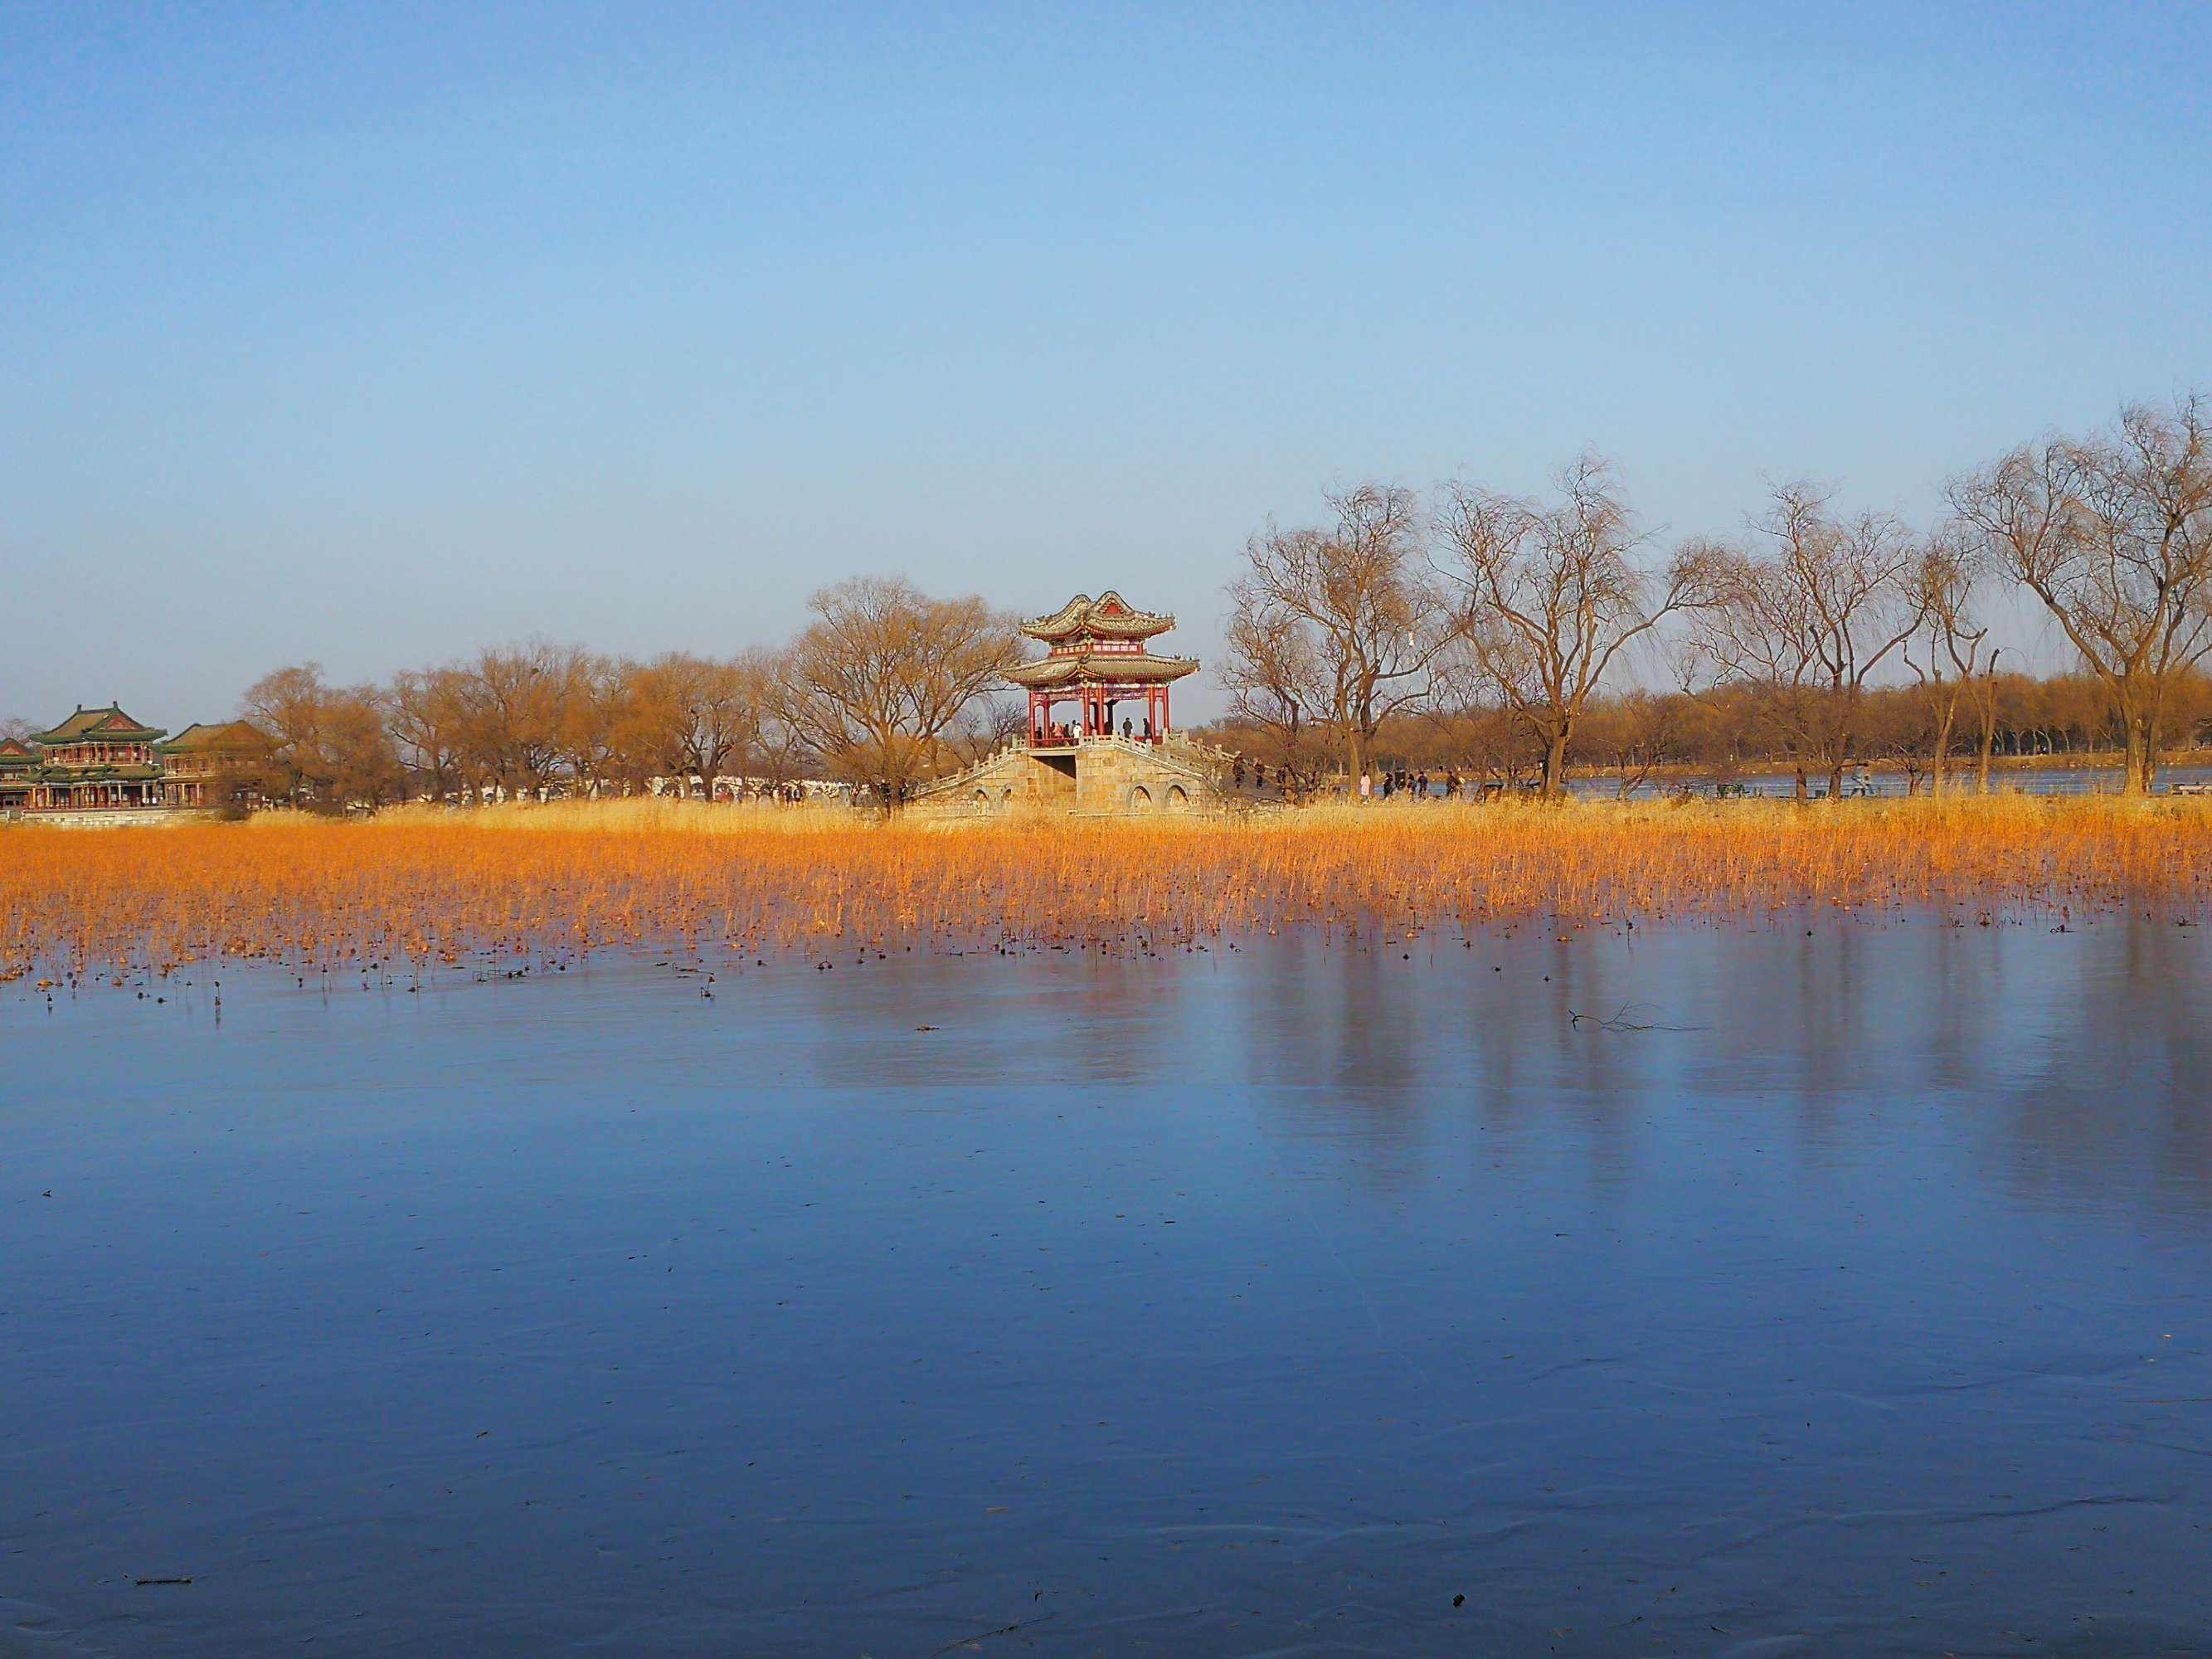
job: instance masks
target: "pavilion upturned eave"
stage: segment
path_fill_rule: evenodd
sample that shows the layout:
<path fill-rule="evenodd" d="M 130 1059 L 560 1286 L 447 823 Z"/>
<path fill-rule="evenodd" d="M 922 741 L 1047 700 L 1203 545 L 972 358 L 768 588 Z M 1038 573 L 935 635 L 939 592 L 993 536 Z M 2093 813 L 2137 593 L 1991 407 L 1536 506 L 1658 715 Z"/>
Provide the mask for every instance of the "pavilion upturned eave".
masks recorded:
<path fill-rule="evenodd" d="M 1006 671 L 1006 678 L 1030 690 L 1059 690 L 1062 688 L 1166 685 L 1197 672 L 1201 665 L 1197 659 L 1165 657 L 1133 653 L 1049 656 Z"/>
<path fill-rule="evenodd" d="M 1109 589 L 1095 599 L 1080 592 L 1054 613 L 1020 623 L 1019 629 L 1025 635 L 1050 644 L 1087 637 L 1139 641 L 1172 629 L 1176 620 L 1172 615 L 1144 611 L 1131 605 L 1115 592 Z"/>

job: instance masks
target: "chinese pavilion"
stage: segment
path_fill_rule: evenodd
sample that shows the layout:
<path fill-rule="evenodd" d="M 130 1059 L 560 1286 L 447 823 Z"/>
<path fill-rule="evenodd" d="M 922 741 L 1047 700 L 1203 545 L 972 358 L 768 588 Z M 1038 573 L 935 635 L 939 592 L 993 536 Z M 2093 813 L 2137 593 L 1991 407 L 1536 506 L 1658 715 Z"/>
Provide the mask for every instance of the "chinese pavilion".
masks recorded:
<path fill-rule="evenodd" d="M 1007 669 L 1006 677 L 1029 694 L 1028 730 L 963 770 L 923 785 L 909 809 L 927 817 L 977 817 L 1013 813 L 1066 812 L 1087 817 L 1220 811 L 1229 805 L 1222 783 L 1230 756 L 1170 730 L 1170 687 L 1200 667 L 1195 659 L 1150 654 L 1146 641 L 1174 627 L 1173 617 L 1139 611 L 1110 590 L 1095 599 L 1079 593 L 1051 615 L 1022 623 L 1021 633 L 1048 646 L 1045 657 Z M 1081 711 L 1073 725 L 1054 720 L 1054 706 L 1071 701 Z M 1141 702 L 1142 724 L 1133 715 L 1116 723 L 1119 706 Z"/>
<path fill-rule="evenodd" d="M 1143 702 L 1142 740 L 1162 744 L 1170 731 L 1170 686 L 1200 668 L 1198 660 L 1149 654 L 1146 641 L 1173 628 L 1175 617 L 1136 610 L 1110 589 L 1096 599 L 1079 593 L 1051 615 L 1022 623 L 1021 632 L 1048 645 L 1046 657 L 1008 670 L 1007 678 L 1029 693 L 1030 746 L 1047 749 L 1115 734 L 1116 709 L 1122 702 Z M 1067 700 L 1078 702 L 1081 714 L 1073 726 L 1054 723 L 1053 708 Z M 1130 720 L 1131 735 L 1138 735 L 1137 723 Z"/>

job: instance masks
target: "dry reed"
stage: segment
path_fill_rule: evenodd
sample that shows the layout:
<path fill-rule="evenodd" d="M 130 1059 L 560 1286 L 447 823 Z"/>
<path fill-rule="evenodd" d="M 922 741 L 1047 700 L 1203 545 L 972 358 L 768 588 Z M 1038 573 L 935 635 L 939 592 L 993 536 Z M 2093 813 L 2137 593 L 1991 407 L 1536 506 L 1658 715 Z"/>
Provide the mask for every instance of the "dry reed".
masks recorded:
<path fill-rule="evenodd" d="M 1813 906 L 1857 915 L 1928 908 L 1959 917 L 2081 915 L 2131 906 L 2193 925 L 2212 892 L 2212 803 L 2000 798 L 1802 807 L 1788 804 L 1381 805 L 1231 818 L 873 823 L 841 811 L 637 802 L 453 812 L 414 810 L 349 823 L 274 814 L 246 823 L 82 833 L 25 825 L 0 833 L 0 974 L 120 972 L 216 957 L 428 964 L 473 953 L 640 947 L 707 951 L 970 948 L 1007 943 L 1153 950 L 1212 939 L 1309 929 L 1411 935 L 1539 920 L 1564 926 L 1694 917 L 1759 921 Z"/>

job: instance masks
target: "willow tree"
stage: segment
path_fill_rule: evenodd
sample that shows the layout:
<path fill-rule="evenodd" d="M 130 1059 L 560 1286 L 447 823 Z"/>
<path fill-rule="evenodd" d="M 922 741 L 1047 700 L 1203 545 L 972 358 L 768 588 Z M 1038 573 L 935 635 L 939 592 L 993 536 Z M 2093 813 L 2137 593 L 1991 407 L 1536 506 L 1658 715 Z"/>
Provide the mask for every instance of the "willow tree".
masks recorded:
<path fill-rule="evenodd" d="M 2081 439 L 2057 435 L 2021 447 L 1984 470 L 1953 482 L 1948 492 L 1960 532 L 2000 569 L 2034 593 L 2112 700 L 2124 731 L 2127 791 L 2148 793 L 2154 781 L 2166 714 L 2178 686 L 2212 649 L 2212 437 L 2200 398 L 2191 395 L 2166 410 L 2140 404 L 2124 410 L 2115 429 Z"/>
<path fill-rule="evenodd" d="M 1247 542 L 1243 570 L 1231 585 L 1228 683 L 1247 708 L 1266 708 L 1278 722 L 1317 716 L 1343 748 L 1349 776 L 1360 775 L 1383 720 L 1425 705 L 1434 693 L 1436 671 L 1458 635 L 1456 617 L 1426 558 L 1423 517 L 1413 493 L 1396 487 L 1366 483 L 1324 496 L 1334 517 L 1328 526 L 1289 530 L 1271 527 Z"/>
<path fill-rule="evenodd" d="M 1262 733 L 1261 763 L 1274 765 L 1285 782 L 1285 793 L 1312 791 L 1328 762 L 1334 733 L 1329 717 L 1331 678 L 1310 629 L 1277 607 L 1236 605 L 1224 631 L 1226 661 L 1218 676 L 1230 699 L 1230 716 Z"/>
<path fill-rule="evenodd" d="M 1020 637 L 1012 620 L 975 597 L 936 599 L 902 578 L 866 575 L 822 589 L 810 601 L 816 618 L 798 637 L 779 666 L 777 712 L 836 775 L 874 790 L 888 810 L 896 811 L 919 782 L 934 773 L 945 752 L 947 734 L 1022 656 Z"/>
<path fill-rule="evenodd" d="M 1887 514 L 1836 514 L 1825 491 L 1801 482 L 1780 486 L 1753 526 L 1760 544 L 1717 550 L 1711 564 L 1711 600 L 1698 614 L 1698 644 L 1724 679 L 1747 688 L 1792 762 L 1797 796 L 1806 797 L 1808 769 L 1826 773 L 1831 800 L 1840 795 L 1844 772 L 1860 755 L 1869 683 L 1883 664 L 1919 630 L 1925 618 L 1924 595 L 1917 579 L 1923 550 L 1899 521 Z"/>
<path fill-rule="evenodd" d="M 1641 557 L 1648 538 L 1639 532 L 1608 461 L 1587 453 L 1557 474 L 1558 499 L 1545 503 L 1462 483 L 1447 485 L 1440 524 L 1453 559 L 1449 572 L 1468 592 L 1467 637 L 1479 676 L 1534 736 L 1543 755 L 1542 793 L 1553 799 L 1565 793 L 1568 750 L 1593 694 L 1631 649 L 1671 616 L 1708 604 L 1713 590 L 1716 556 L 1704 543 L 1688 543 L 1658 572 Z"/>
<path fill-rule="evenodd" d="M 754 650 L 733 658 L 708 658 L 685 653 L 668 653 L 635 667 L 630 675 L 631 705 L 629 717 L 638 744 L 656 758 L 658 773 L 675 780 L 678 794 L 689 795 L 691 778 L 698 777 L 703 794 L 712 799 L 717 777 L 747 771 L 757 748 L 769 702 L 773 666 L 768 653 Z"/>
<path fill-rule="evenodd" d="M 1979 792 L 1987 794 L 1995 732 L 1996 666 L 2002 652 L 1990 642 L 1990 626 L 1976 613 L 1973 596 L 1984 570 L 1974 549 L 1953 533 L 1937 537 L 1923 551 L 1917 569 L 1906 578 L 1913 586 L 1927 632 L 1926 665 L 1914 659 L 1909 644 L 1904 659 L 1931 697 L 1931 792 L 1940 797 L 1945 791 L 1950 752 L 1961 702 L 1970 702 L 1979 719 L 1978 780 Z"/>
<path fill-rule="evenodd" d="M 341 812 L 354 805 L 373 807 L 401 795 L 405 777 L 387 727 L 384 695 L 371 686 L 338 687 L 327 684 L 319 665 L 311 662 L 274 670 L 247 689 L 241 698 L 241 714 L 262 740 L 256 761 L 265 771 L 250 780 L 254 792 L 270 799 Z"/>
<path fill-rule="evenodd" d="M 458 690 L 464 713 L 461 747 L 478 799 L 489 799 L 494 789 L 520 798 L 537 799 L 560 775 L 566 755 L 575 746 L 563 726 L 589 671 L 589 656 L 581 647 L 533 639 L 516 645 L 483 648 L 461 667 Z"/>

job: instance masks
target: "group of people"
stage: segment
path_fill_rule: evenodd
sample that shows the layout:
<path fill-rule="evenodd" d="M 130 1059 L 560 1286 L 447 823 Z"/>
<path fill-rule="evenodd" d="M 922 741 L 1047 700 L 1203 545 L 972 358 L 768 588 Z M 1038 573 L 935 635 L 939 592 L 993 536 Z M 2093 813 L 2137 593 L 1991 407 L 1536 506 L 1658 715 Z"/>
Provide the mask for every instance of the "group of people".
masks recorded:
<path fill-rule="evenodd" d="M 1468 782 L 1454 767 L 1433 776 L 1428 769 L 1400 767 L 1384 770 L 1378 778 L 1372 771 L 1363 771 L 1357 779 L 1356 795 L 1363 801 L 1405 794 L 1418 799 L 1456 799 L 1468 789 Z M 1241 791 L 1247 787 L 1248 775 L 1252 787 L 1263 791 L 1270 787 L 1269 768 L 1263 761 L 1249 763 L 1240 752 L 1233 757 L 1231 774 L 1233 788 Z M 1286 768 L 1278 768 L 1273 782 L 1277 788 L 1289 793 L 1291 780 Z"/>
<path fill-rule="evenodd" d="M 740 804 L 747 802 L 797 805 L 805 801 L 808 791 L 799 782 L 774 782 L 758 780 L 741 780 L 734 781 L 717 780 L 712 792 L 712 799 L 721 804 Z"/>
<path fill-rule="evenodd" d="M 1426 769 L 1414 769 L 1400 767 L 1383 771 L 1378 785 L 1373 772 L 1362 771 L 1356 787 L 1359 800 L 1367 801 L 1379 796 L 1386 800 L 1396 794 L 1408 794 L 1419 799 L 1456 799 L 1462 793 L 1464 781 L 1455 769 L 1448 769 L 1436 780 Z"/>
<path fill-rule="evenodd" d="M 1066 722 L 1047 722 L 1032 730 L 1033 741 L 1039 745 L 1071 745 L 1077 742 L 1079 735 L 1075 727 Z M 1152 743 L 1155 736 L 1152 719 L 1148 716 L 1142 720 L 1140 727 L 1126 716 L 1121 721 L 1120 734 L 1124 740 Z M 1110 723 L 1106 735 L 1113 735 Z"/>

